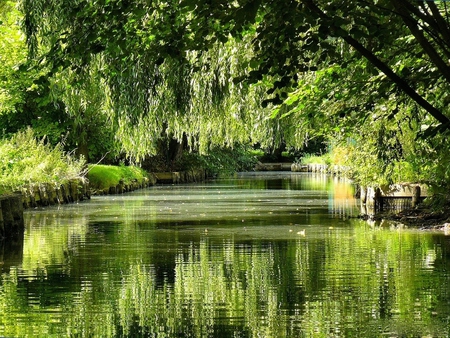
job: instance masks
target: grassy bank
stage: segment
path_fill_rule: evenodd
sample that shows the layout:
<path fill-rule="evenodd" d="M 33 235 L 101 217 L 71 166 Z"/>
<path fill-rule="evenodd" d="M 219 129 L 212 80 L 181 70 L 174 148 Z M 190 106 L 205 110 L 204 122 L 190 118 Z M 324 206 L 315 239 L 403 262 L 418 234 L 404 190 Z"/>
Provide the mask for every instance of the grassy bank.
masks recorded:
<path fill-rule="evenodd" d="M 305 154 L 304 157 L 301 158 L 300 164 L 306 165 L 311 164 L 319 164 L 330 165 L 331 163 L 330 158 L 330 154 L 321 155 L 317 155 Z"/>
<path fill-rule="evenodd" d="M 148 175 L 146 171 L 138 167 L 132 166 L 122 166 L 100 165 L 89 165 L 87 177 L 89 180 L 91 189 L 96 190 L 103 190 L 108 189 L 111 187 L 115 187 L 120 184 L 128 185 L 135 182 L 142 184 L 148 179 Z"/>

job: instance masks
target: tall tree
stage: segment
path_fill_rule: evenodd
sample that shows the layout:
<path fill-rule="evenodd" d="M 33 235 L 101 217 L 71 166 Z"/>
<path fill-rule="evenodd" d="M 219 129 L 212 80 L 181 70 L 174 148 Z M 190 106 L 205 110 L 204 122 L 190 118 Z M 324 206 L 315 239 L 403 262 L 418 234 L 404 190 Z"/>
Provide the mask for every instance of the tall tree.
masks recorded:
<path fill-rule="evenodd" d="M 448 105 L 450 88 L 448 72 L 449 40 L 449 21 L 446 2 L 378 0 L 341 1 L 309 0 L 269 0 L 210 1 L 195 0 L 173 1 L 81 0 L 74 2 L 42 0 L 21 0 L 25 17 L 24 23 L 31 54 L 40 58 L 53 75 L 65 67 L 81 74 L 91 67 L 95 55 L 101 55 L 106 65 L 103 75 L 109 90 L 118 132 L 125 149 L 139 157 L 153 147 L 163 134 L 180 140 L 186 135 L 192 146 L 207 150 L 209 144 L 232 144 L 250 137 L 255 141 L 267 138 L 271 123 L 267 118 L 272 105 L 277 105 L 271 118 L 283 118 L 277 122 L 287 142 L 299 144 L 318 130 L 342 140 L 358 127 L 378 134 L 388 124 L 401 123 L 403 130 L 411 125 L 416 135 L 427 125 L 426 138 L 450 129 Z M 388 142 L 377 157 L 388 163 L 395 154 Z M 265 126 L 264 131 L 253 130 L 256 125 Z M 387 140 L 387 135 L 380 134 L 378 140 Z M 259 100 L 266 108 L 255 108 Z M 374 146 L 381 146 L 375 139 Z M 248 83 L 257 84 L 248 88 Z"/>
<path fill-rule="evenodd" d="M 78 1 L 69 5 L 62 1 L 56 2 L 45 0 L 23 0 L 23 6 L 26 16 L 25 25 L 31 52 L 35 52 L 38 40 L 47 46 L 46 60 L 51 61 L 54 68 L 58 66 L 80 68 L 88 64 L 93 54 L 102 52 L 109 56 L 111 88 L 117 88 L 117 95 L 127 93 L 126 99 L 139 102 L 145 100 L 145 96 L 138 99 L 132 95 L 138 85 L 141 92 L 144 84 L 148 87 L 146 94 L 151 96 L 152 90 L 165 78 L 160 66 L 175 67 L 179 70 L 186 68 L 187 52 L 196 50 L 199 55 L 218 41 L 225 41 L 232 36 L 239 37 L 256 28 L 256 35 L 253 45 L 255 55 L 250 65 L 254 68 L 249 77 L 254 81 L 260 81 L 265 73 L 274 77 L 272 102 L 279 103 L 283 100 L 283 90 L 297 83 L 298 73 L 316 68 L 326 61 L 341 64 L 347 62 L 337 53 L 333 38 L 341 39 L 386 76 L 401 90 L 447 128 L 448 121 L 447 112 L 435 102 L 427 99 L 427 93 L 420 88 L 426 80 L 440 86 L 449 86 L 449 66 L 446 60 L 449 54 L 449 28 L 446 3 L 407 0 L 400 3 L 394 0 L 348 2 L 344 1 L 331 2 L 319 0 L 287 1 L 242 0 L 236 2 L 220 1 L 214 2 L 186 0 L 178 3 L 167 1 Z M 394 55 L 409 55 L 414 52 L 418 62 L 426 61 L 434 66 L 416 70 L 414 77 L 399 73 L 398 66 L 390 61 Z M 183 95 L 186 75 L 174 80 L 172 84 L 179 100 Z M 408 36 L 412 38 L 407 49 L 397 41 Z M 133 79 L 133 85 L 127 89 L 119 84 L 127 83 L 127 79 Z M 185 96 L 178 104 L 189 104 Z"/>
<path fill-rule="evenodd" d="M 20 28 L 21 13 L 16 9 L 16 1 L 2 1 L 0 5 L 0 48 L 1 52 L 0 57 L 0 134 L 5 137 L 29 126 L 33 126 L 37 135 L 42 136 L 47 135 L 47 139 L 55 143 L 59 143 L 65 122 L 59 105 L 50 98 L 50 82 L 45 70 L 39 67 L 34 67 L 34 61 L 27 58 L 26 45 L 24 41 L 24 36 Z"/>
<path fill-rule="evenodd" d="M 245 76 L 249 66 L 251 36 L 226 42 L 225 33 L 208 34 L 217 30 L 219 22 L 211 23 L 205 11 L 198 17 L 194 16 L 194 8 L 190 9 L 191 4 L 178 4 L 173 2 L 121 1 L 79 1 L 71 7 L 59 2 L 37 1 L 23 1 L 25 17 L 24 26 L 27 32 L 31 55 L 40 59 L 50 70 L 48 75 L 53 76 L 65 68 L 79 74 L 88 73 L 95 63 L 95 55 L 101 55 L 105 65 L 102 75 L 108 87 L 108 93 L 115 116 L 116 135 L 121 139 L 124 150 L 137 159 L 149 152 L 155 152 L 162 136 L 181 141 L 186 135 L 190 146 L 205 151 L 211 145 L 232 145 L 238 141 L 249 141 L 252 128 L 247 123 L 255 112 L 265 110 L 257 104 L 264 92 L 261 85 L 250 90 L 245 84 L 231 81 L 235 77 Z M 217 34 L 223 42 L 218 41 Z"/>

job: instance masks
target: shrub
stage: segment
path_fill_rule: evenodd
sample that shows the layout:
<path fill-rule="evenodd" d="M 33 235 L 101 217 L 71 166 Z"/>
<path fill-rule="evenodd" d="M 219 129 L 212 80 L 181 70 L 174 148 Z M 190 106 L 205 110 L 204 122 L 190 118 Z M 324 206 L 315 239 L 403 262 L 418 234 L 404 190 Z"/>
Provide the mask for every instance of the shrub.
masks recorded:
<path fill-rule="evenodd" d="M 207 172 L 209 176 L 214 177 L 219 175 L 227 176 L 239 171 L 249 171 L 253 170 L 257 162 L 257 158 L 254 153 L 251 152 L 250 148 L 243 145 L 237 145 L 233 148 L 225 148 L 217 147 L 210 150 L 208 154 L 204 155 L 200 155 L 196 153 L 186 153 L 183 155 L 183 159 L 179 166 L 185 170 L 192 168 L 204 168 Z"/>

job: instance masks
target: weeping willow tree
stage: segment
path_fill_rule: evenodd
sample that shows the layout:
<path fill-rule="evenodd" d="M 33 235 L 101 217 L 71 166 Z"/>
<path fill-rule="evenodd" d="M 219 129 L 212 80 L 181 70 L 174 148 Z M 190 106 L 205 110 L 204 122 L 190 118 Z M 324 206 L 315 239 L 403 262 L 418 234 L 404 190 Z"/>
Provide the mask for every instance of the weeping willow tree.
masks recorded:
<path fill-rule="evenodd" d="M 87 162 L 91 159 L 96 159 L 100 156 L 104 157 L 108 156 L 113 157 L 119 154 L 120 148 L 113 136 L 114 130 L 111 124 L 111 108 L 108 104 L 108 89 L 101 75 L 103 64 L 101 57 L 97 56 L 91 66 L 79 75 L 70 69 L 64 69 L 53 76 L 50 87 L 53 99 L 61 101 L 66 115 L 67 125 L 65 140 L 68 146 L 75 147 L 77 153 L 79 157 L 83 157 Z"/>
<path fill-rule="evenodd" d="M 171 138 L 181 141 L 185 139 L 189 148 L 205 153 L 213 146 L 231 147 L 237 143 L 249 143 L 255 141 L 255 125 L 258 119 L 268 116 L 269 108 L 262 108 L 260 103 L 265 97 L 265 88 L 261 86 L 249 86 L 241 82 L 234 82 L 233 79 L 246 74 L 245 62 L 249 57 L 247 42 L 231 40 L 225 44 L 216 43 L 209 51 L 201 53 L 189 52 L 185 60 L 167 60 L 158 68 L 159 72 L 156 86 L 142 91 L 143 88 L 136 88 L 137 95 L 146 96 L 145 108 L 138 115 L 130 114 L 123 110 L 115 118 L 118 124 L 118 135 L 126 152 L 137 158 L 158 151 L 158 143 Z M 123 92 L 115 102 L 134 102 Z M 125 106 L 119 104 L 120 110 Z"/>
<path fill-rule="evenodd" d="M 194 13 L 188 5 L 162 1 L 151 2 L 145 1 L 78 1 L 74 2 L 39 0 L 35 1 L 23 0 L 24 28 L 27 34 L 30 56 L 41 60 L 41 64 L 48 69 L 48 76 L 56 78 L 69 114 L 76 122 L 81 135 L 85 134 L 84 127 L 89 120 L 85 116 L 89 110 L 107 114 L 112 124 L 116 139 L 125 153 L 132 159 L 139 161 L 146 156 L 157 153 L 173 139 L 191 149 L 204 153 L 214 146 L 231 147 L 237 143 L 267 142 L 267 133 L 261 132 L 260 127 L 271 125 L 266 120 L 270 108 L 259 105 L 266 97 L 266 84 L 251 86 L 239 80 L 248 76 L 251 69 L 249 64 L 252 57 L 252 40 L 255 36 L 255 31 L 249 30 L 235 39 L 230 37 L 225 28 L 222 33 L 217 20 L 210 18 L 207 9 L 200 15 Z M 229 10 L 238 9 L 231 4 Z M 85 143 L 81 136 L 80 144 Z"/>

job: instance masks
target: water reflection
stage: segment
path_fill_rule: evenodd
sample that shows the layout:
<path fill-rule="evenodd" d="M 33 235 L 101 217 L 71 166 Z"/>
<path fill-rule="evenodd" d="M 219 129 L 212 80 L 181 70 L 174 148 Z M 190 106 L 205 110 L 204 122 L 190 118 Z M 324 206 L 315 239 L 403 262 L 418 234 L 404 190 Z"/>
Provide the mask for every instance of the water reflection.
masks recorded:
<path fill-rule="evenodd" d="M 0 283 L 0 335 L 18 337 L 52 337 L 324 337 L 447 337 L 450 333 L 450 295 L 448 290 L 450 249 L 449 238 L 435 233 L 421 233 L 405 229 L 372 227 L 360 220 L 349 218 L 357 209 L 351 186 L 348 182 L 320 175 L 286 174 L 281 177 L 269 173 L 265 176 L 244 175 L 231 179 L 196 185 L 156 187 L 122 196 L 96 198 L 88 203 L 28 212 L 23 250 L 11 250 L 11 259 L 5 256 Z"/>

